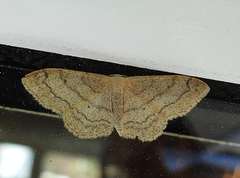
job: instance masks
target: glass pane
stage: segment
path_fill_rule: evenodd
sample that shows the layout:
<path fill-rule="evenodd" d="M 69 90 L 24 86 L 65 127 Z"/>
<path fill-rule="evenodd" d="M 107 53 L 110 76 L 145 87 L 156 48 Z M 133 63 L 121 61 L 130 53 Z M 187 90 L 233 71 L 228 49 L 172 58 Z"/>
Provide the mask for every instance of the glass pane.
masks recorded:
<path fill-rule="evenodd" d="M 101 176 L 101 169 L 100 164 L 98 160 L 93 158 L 81 155 L 58 152 L 54 152 L 50 151 L 45 154 L 44 155 L 41 162 L 41 169 L 40 178 L 70 178 L 74 177 L 89 178 L 100 178 Z"/>
<path fill-rule="evenodd" d="M 170 121 L 162 136 L 151 142 L 142 142 L 137 139 L 125 139 L 120 137 L 115 130 L 109 137 L 93 139 L 80 139 L 76 137 L 65 128 L 62 120 L 56 115 L 10 108 L 0 108 L 0 139 L 5 142 L 13 142 L 28 145 L 35 150 L 35 155 L 34 166 L 28 168 L 24 166 L 25 172 L 32 168 L 32 177 L 50 178 L 76 178 L 80 177 L 87 178 L 114 178 L 118 177 L 131 178 L 143 178 L 147 177 L 156 178 L 160 176 L 164 177 L 205 178 L 227 178 L 238 177 L 240 170 L 240 139 L 239 135 L 240 123 L 240 105 L 205 99 L 185 117 L 175 119 Z M 9 157 L 3 165 L 1 162 L 1 175 L 9 170 L 9 164 L 12 172 L 12 166 L 17 163 L 16 159 L 19 152 L 12 161 Z M 1 160 L 8 155 L 6 152 L 1 151 Z M 14 171 L 16 175 L 23 171 Z M 9 159 L 12 164 L 8 163 Z M 12 150 L 8 147 L 8 151 Z M 32 163 L 32 159 L 28 163 Z"/>
<path fill-rule="evenodd" d="M 0 143 L 0 177 L 7 178 L 26 178 L 31 177 L 31 174 L 33 165 L 34 155 L 34 151 L 30 147 L 17 144 L 7 143 Z"/>

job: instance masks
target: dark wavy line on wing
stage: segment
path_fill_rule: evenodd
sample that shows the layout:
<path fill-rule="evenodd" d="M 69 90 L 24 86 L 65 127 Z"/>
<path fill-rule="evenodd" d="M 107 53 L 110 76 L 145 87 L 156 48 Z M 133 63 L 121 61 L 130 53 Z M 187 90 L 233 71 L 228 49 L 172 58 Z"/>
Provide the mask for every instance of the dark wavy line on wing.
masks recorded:
<path fill-rule="evenodd" d="M 188 90 L 184 91 L 180 96 L 180 97 L 175 100 L 176 101 L 170 103 L 167 105 L 163 107 L 158 111 L 155 112 L 147 117 L 145 121 L 141 122 L 129 121 L 123 124 L 126 125 L 132 123 L 136 124 L 141 125 L 147 122 L 148 120 L 151 116 L 155 116 L 157 112 L 158 113 L 161 113 L 163 109 L 168 107 L 173 104 L 174 104 L 182 98 L 182 96 L 189 92 L 190 92 L 190 88 L 189 83 L 191 79 L 192 78 L 189 78 L 186 83 L 186 84 L 188 88 Z M 159 118 L 155 119 L 156 120 L 151 123 L 153 124 L 155 122 L 157 122 L 155 121 Z"/>
<path fill-rule="evenodd" d="M 91 105 L 98 108 L 103 109 L 109 112 L 111 112 L 111 109 L 108 108 L 100 105 L 96 105 L 92 103 L 85 98 L 78 92 L 75 90 L 71 88 L 66 84 L 66 79 L 65 81 L 62 77 L 62 73 L 60 73 L 60 77 L 62 81 L 63 79 L 64 84 L 67 88 L 73 92 L 80 98 L 85 101 L 86 101 Z M 94 93 L 98 93 L 99 92 L 95 92 L 94 90 L 92 90 Z M 87 85 L 91 90 L 91 87 L 90 87 L 86 84 L 84 85 Z"/>
<path fill-rule="evenodd" d="M 166 93 L 172 88 L 173 88 L 176 83 L 176 81 L 175 83 L 176 78 L 175 76 L 172 80 L 172 82 L 173 80 L 172 85 L 168 86 L 168 89 L 164 92 L 158 93 L 154 96 L 148 101 L 145 103 L 141 104 L 141 106 L 133 108 L 127 109 L 129 110 L 124 111 L 124 114 L 128 112 L 130 112 L 134 110 L 138 110 L 144 106 L 149 104 L 151 102 L 157 97 L 161 96 Z M 148 89 L 147 86 L 146 88 Z M 143 91 L 145 91 L 144 89 Z"/>

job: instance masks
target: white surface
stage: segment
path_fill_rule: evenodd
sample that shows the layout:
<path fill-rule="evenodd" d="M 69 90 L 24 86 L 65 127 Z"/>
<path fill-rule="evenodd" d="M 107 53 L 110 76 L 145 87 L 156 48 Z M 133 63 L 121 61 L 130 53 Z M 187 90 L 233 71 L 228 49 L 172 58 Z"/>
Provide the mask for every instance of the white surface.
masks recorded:
<path fill-rule="evenodd" d="M 159 0 L 154 1 L 144 0 L 103 0 L 99 1 L 83 0 L 43 0 L 39 1 L 23 0 L 19 1 L 15 0 L 0 0 L 0 44 L 4 44 L 40 50 L 81 57 L 85 57 L 99 60 L 177 73 L 236 83 L 240 84 L 240 0 Z"/>

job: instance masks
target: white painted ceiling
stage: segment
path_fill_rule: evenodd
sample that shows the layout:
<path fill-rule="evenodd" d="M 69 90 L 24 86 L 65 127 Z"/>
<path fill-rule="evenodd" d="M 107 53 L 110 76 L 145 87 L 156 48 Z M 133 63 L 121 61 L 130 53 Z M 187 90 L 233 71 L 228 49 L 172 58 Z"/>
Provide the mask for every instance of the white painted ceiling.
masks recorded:
<path fill-rule="evenodd" d="M 143 0 L 44 0 L 38 1 L 26 0 L 0 0 L 0 44 L 3 44 L 69 55 L 94 59 L 128 65 L 206 78 L 240 84 L 240 0 L 157 0 L 155 1 Z"/>

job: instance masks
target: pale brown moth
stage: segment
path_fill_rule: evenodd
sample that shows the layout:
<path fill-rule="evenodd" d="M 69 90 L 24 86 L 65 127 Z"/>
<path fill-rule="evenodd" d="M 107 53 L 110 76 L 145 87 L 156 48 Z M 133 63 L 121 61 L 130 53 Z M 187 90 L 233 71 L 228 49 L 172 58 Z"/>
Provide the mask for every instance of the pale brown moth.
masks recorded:
<path fill-rule="evenodd" d="M 166 127 L 168 120 L 182 116 L 189 112 L 210 90 L 207 84 L 195 78 L 177 75 L 143 76 L 126 77 L 121 75 L 114 75 L 108 76 L 84 72 L 62 69 L 49 68 L 36 71 L 25 76 L 22 80 L 22 82 L 27 91 L 32 94 L 37 101 L 43 106 L 61 115 L 67 129 L 80 138 L 93 138 L 110 135 L 115 128 L 121 137 L 133 139 L 137 137 L 142 141 L 150 141 L 154 140 L 161 135 Z"/>

